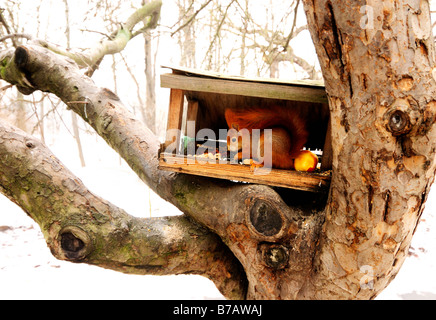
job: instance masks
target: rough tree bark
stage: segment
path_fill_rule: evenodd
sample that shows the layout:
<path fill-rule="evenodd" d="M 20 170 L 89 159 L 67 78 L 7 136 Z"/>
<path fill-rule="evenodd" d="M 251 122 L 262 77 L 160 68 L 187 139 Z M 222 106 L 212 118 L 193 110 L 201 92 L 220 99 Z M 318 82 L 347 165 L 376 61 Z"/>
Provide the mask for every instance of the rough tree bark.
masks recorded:
<path fill-rule="evenodd" d="M 428 2 L 422 1 L 372 1 L 365 3 L 374 9 L 372 29 L 362 27 L 362 6 L 354 1 L 308 1 L 304 3 L 311 33 L 323 70 L 331 111 L 333 154 L 333 173 L 330 191 L 324 200 L 312 194 L 293 191 L 279 194 L 271 188 L 158 171 L 159 142 L 156 137 L 124 108 L 119 98 L 107 89 L 99 88 L 68 59 L 42 47 L 29 45 L 1 53 L 1 78 L 15 85 L 23 94 L 40 90 L 54 93 L 87 122 L 121 155 L 142 180 L 160 195 L 183 211 L 185 216 L 159 219 L 137 219 L 94 195 L 38 141 L 5 124 L 0 124 L 0 191 L 20 206 L 39 224 L 54 255 L 61 259 L 94 264 L 126 272 L 157 274 L 184 273 L 202 274 L 212 279 L 227 298 L 274 299 L 374 298 L 393 279 L 404 260 L 435 174 L 436 133 L 434 124 L 436 115 L 433 44 L 430 27 Z"/>
<path fill-rule="evenodd" d="M 313 289 L 317 292 L 316 297 L 352 297 L 365 299 L 374 297 L 395 277 L 407 254 L 411 239 L 423 210 L 435 173 L 435 159 L 436 134 L 434 125 L 436 112 L 435 89 L 434 41 L 431 32 L 429 1 L 352 1 L 306 0 L 304 3 L 310 30 L 322 68 L 331 111 L 333 150 L 333 174 L 320 245 L 314 264 L 316 274 L 312 280 Z M 362 270 L 371 270 L 373 290 L 363 290 L 360 285 Z"/>

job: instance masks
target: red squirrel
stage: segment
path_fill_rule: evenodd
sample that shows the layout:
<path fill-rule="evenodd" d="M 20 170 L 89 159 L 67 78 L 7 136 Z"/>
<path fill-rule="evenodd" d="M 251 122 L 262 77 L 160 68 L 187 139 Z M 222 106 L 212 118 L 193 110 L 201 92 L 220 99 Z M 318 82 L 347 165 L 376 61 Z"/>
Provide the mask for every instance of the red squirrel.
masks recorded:
<path fill-rule="evenodd" d="M 239 132 L 243 129 L 247 129 L 252 137 L 252 129 L 261 129 L 259 143 L 257 150 L 253 150 L 238 134 L 238 150 L 230 150 L 233 151 L 239 151 L 235 156 L 238 160 L 242 160 L 243 148 L 249 148 L 251 159 L 257 160 L 264 156 L 264 132 L 262 129 L 272 129 L 272 140 L 271 147 L 272 152 L 271 159 L 272 168 L 289 169 L 294 169 L 294 159 L 299 153 L 305 144 L 308 138 L 308 133 L 305 122 L 299 112 L 294 109 L 277 106 L 273 106 L 269 108 L 258 108 L 252 107 L 239 110 L 229 109 L 225 109 L 225 118 L 228 126 Z M 231 149 L 232 142 L 235 142 L 236 137 L 230 135 L 228 138 L 228 145 Z"/>

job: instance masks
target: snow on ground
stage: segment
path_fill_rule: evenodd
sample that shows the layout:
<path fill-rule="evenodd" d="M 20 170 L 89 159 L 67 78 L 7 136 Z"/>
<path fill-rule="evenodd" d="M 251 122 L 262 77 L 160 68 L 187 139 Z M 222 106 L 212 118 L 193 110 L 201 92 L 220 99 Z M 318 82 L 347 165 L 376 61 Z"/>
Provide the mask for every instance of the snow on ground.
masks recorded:
<path fill-rule="evenodd" d="M 150 276 L 130 275 L 83 264 L 76 264 L 55 259 L 48 249 L 38 226 L 18 207 L 0 194 L 0 299 L 224 299 L 211 281 L 203 277 L 186 275 L 170 276 Z M 74 144 L 67 143 L 67 137 L 58 137 L 59 143 L 49 143 L 52 150 L 61 160 L 68 167 L 82 180 L 89 189 L 135 216 L 152 217 L 180 214 L 178 210 L 149 190 L 124 163 L 120 163 L 119 156 L 111 150 L 98 138 L 85 140 L 85 156 L 88 155 L 86 168 L 77 167 L 77 158 L 72 155 Z M 436 188 L 432 188 L 420 223 L 414 236 L 410 253 L 397 276 L 385 291 L 380 294 L 378 299 L 436 299 L 436 205 Z M 89 157 L 91 149 L 94 157 Z"/>
<path fill-rule="evenodd" d="M 417 299 L 424 300 L 436 300 L 436 206 L 436 186 L 431 189 L 423 214 L 419 224 L 414 234 L 409 252 L 409 256 L 405 261 L 397 276 L 391 283 L 378 297 L 378 299 L 394 299 L 413 300 Z"/>

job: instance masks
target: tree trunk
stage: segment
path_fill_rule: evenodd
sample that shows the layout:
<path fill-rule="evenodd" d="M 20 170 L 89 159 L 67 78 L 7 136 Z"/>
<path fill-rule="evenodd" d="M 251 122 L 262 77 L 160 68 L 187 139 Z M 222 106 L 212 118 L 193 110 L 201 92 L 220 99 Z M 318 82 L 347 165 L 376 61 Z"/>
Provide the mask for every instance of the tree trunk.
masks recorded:
<path fill-rule="evenodd" d="M 179 23 L 182 27 L 178 29 L 178 43 L 180 50 L 180 65 L 185 67 L 196 68 L 196 61 L 195 57 L 196 53 L 195 30 L 194 25 L 196 20 L 191 20 L 194 14 L 194 5 L 193 7 L 194 0 L 189 0 L 187 4 L 185 0 L 181 1 L 178 1 L 179 17 Z"/>
<path fill-rule="evenodd" d="M 145 51 L 145 65 L 146 87 L 146 105 L 140 108 L 146 108 L 146 112 L 147 116 L 144 120 L 148 121 L 146 123 L 152 132 L 156 134 L 156 108 L 155 85 L 155 66 L 152 57 L 152 39 L 150 34 L 144 35 L 145 39 L 144 49 Z"/>
<path fill-rule="evenodd" d="M 71 116 L 72 118 L 72 126 L 74 138 L 75 142 L 76 141 L 80 162 L 82 167 L 85 167 L 85 161 L 81 141 L 78 124 L 77 121 L 77 115 L 73 112 Z M 70 49 L 70 25 L 69 18 L 70 16 L 68 0 L 64 0 L 65 10 L 66 28 L 65 32 L 67 44 L 67 48 Z M 42 103 L 41 106 L 43 106 Z"/>
<path fill-rule="evenodd" d="M 148 33 L 144 33 L 144 41 L 145 63 L 145 68 L 146 86 L 145 90 L 146 96 L 146 104 L 140 106 L 141 109 L 145 109 L 143 113 L 147 116 L 143 118 L 144 122 L 147 126 L 153 133 L 157 134 L 156 129 L 156 90 L 155 86 L 156 82 L 155 71 L 155 65 L 153 60 L 152 45 L 152 36 Z M 142 2 L 143 4 L 151 2 L 147 0 Z"/>
<path fill-rule="evenodd" d="M 306 1 L 304 5 L 312 38 L 316 47 L 323 73 L 331 111 L 333 158 L 333 173 L 329 198 L 325 213 L 325 221 L 319 247 L 314 262 L 314 275 L 310 291 L 315 291 L 318 298 L 373 298 L 395 277 L 407 254 L 411 239 L 424 208 L 425 202 L 435 175 L 435 157 L 436 135 L 434 123 L 436 112 L 434 68 L 434 45 L 431 30 L 429 6 L 428 1 L 370 1 L 368 6 L 359 7 L 355 1 Z M 370 285 L 361 286 L 364 274 L 371 280 Z"/>
<path fill-rule="evenodd" d="M 213 279 L 226 297 L 257 299 L 373 299 L 395 276 L 404 260 L 435 175 L 436 132 L 434 124 L 436 115 L 433 43 L 427 2 L 402 1 L 394 2 L 372 1 L 364 10 L 353 1 L 308 1 L 303 2 L 323 72 L 330 105 L 333 152 L 333 173 L 329 195 L 324 197 L 308 193 L 233 182 L 160 171 L 158 165 L 159 140 L 126 110 L 117 96 L 107 89 L 99 88 L 67 59 L 44 48 L 31 45 L 2 53 L 2 77 L 27 94 L 37 89 L 54 93 L 87 122 L 120 154 L 144 182 L 165 199 L 177 206 L 187 216 L 161 219 L 137 219 L 92 194 L 39 143 L 25 134 L 6 125 L 0 125 L 0 190 L 38 222 L 53 253 L 61 259 L 95 264 L 125 272 L 158 274 L 181 273 L 202 274 Z"/>

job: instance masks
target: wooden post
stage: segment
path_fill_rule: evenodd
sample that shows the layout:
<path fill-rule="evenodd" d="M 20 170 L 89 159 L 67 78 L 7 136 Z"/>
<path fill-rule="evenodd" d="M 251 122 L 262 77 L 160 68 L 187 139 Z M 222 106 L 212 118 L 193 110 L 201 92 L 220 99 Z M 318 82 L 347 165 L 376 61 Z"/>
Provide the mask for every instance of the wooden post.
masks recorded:
<path fill-rule="evenodd" d="M 332 168 L 332 162 L 333 158 L 332 151 L 331 127 L 331 119 L 329 119 L 327 129 L 323 152 L 321 163 L 321 169 L 322 171 L 331 170 Z"/>
<path fill-rule="evenodd" d="M 187 121 L 197 121 L 198 107 L 199 106 L 198 101 L 191 100 L 189 101 L 188 102 L 187 117 Z M 198 130 L 195 130 L 195 134 L 196 132 Z"/>
<path fill-rule="evenodd" d="M 177 89 L 171 89 L 170 94 L 170 100 L 168 114 L 167 129 L 166 134 L 165 147 L 167 148 L 170 144 L 175 143 L 176 148 L 176 152 L 178 152 L 179 145 L 180 141 L 180 133 L 182 120 L 184 99 L 184 94 L 183 90 Z M 174 130 L 179 130 L 178 132 Z"/>

